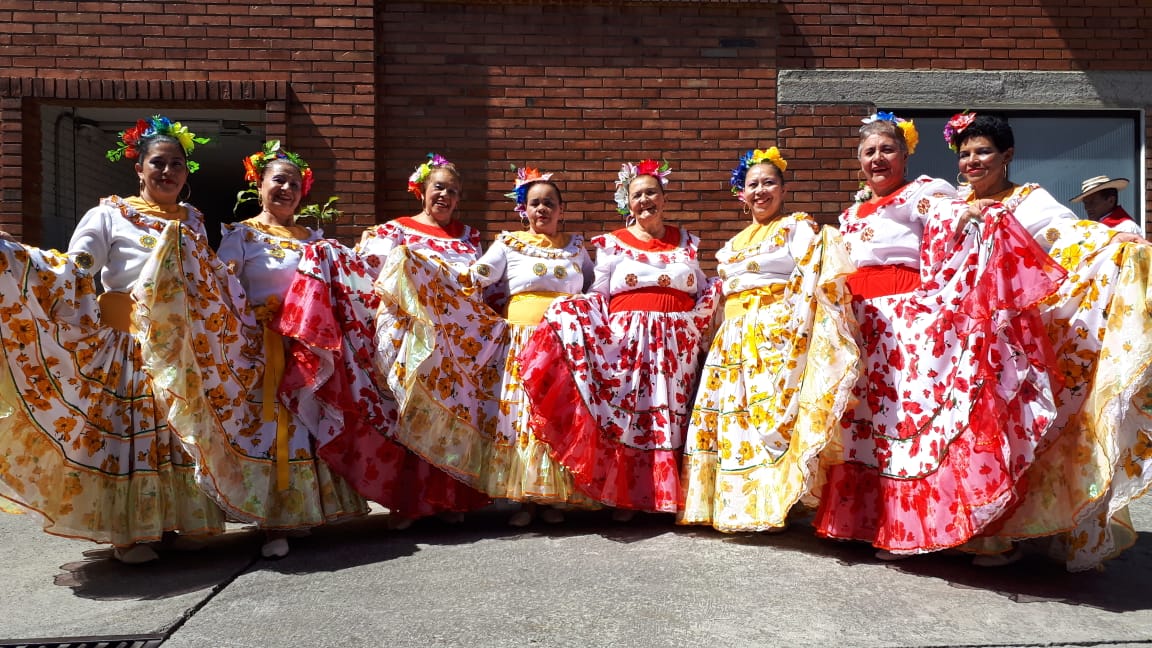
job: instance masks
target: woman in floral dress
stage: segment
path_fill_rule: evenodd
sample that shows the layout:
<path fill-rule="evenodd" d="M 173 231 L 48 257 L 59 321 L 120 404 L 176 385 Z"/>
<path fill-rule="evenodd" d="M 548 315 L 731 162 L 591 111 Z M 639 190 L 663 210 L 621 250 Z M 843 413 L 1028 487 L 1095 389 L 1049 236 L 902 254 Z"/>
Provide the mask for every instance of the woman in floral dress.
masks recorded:
<path fill-rule="evenodd" d="M 276 559 L 288 555 L 287 530 L 304 530 L 367 512 L 365 501 L 315 457 L 311 432 L 276 399 L 287 357 L 283 337 L 269 328 L 294 277 L 303 245 L 322 239 L 322 233 L 296 224 L 296 210 L 312 183 L 312 171 L 301 157 L 283 148 L 275 140 L 243 160 L 250 189 L 241 193 L 240 200 L 258 199 L 262 210 L 257 216 L 243 222 L 223 225 L 219 257 L 238 277 L 260 328 L 249 328 L 248 347 L 260 349 L 265 362 L 257 366 L 261 379 L 241 406 L 229 412 L 239 425 L 226 444 L 199 444 L 201 485 L 230 512 L 269 531 L 261 555 Z M 177 428 L 195 427 L 197 418 L 214 412 L 194 376 L 182 372 L 165 384 L 175 401 L 188 405 L 172 415 Z M 161 352 L 178 353 L 182 345 L 191 349 L 196 343 L 184 326 L 189 304 L 169 299 L 164 306 L 176 316 L 164 319 L 163 325 L 169 344 L 151 354 L 159 362 L 153 373 L 161 373 L 166 359 Z M 163 290 L 163 275 L 151 280 L 158 290 Z M 157 320 L 163 317 L 159 307 L 150 315 Z"/>
<path fill-rule="evenodd" d="M 436 264 L 410 255 L 400 264 L 389 263 L 377 284 L 389 305 L 381 313 L 393 308 L 392 323 L 405 322 L 402 355 L 387 358 L 397 395 L 403 394 L 397 436 L 403 443 L 454 476 L 493 497 L 527 503 L 510 521 L 515 527 L 530 524 L 538 503 L 563 504 L 584 499 L 574 489 L 570 474 L 550 457 L 548 450 L 528 429 L 529 411 L 516 358 L 552 300 L 582 292 L 592 279 L 592 264 L 579 234 L 562 234 L 563 204 L 559 189 L 550 176 L 530 168 L 522 168 L 512 194 L 526 231 L 501 233 L 492 247 L 471 267 L 466 295 L 454 293 L 456 283 Z M 508 299 L 501 315 L 495 314 L 480 298 L 485 287 Z M 556 523 L 564 518 L 557 508 L 546 508 L 542 517 Z M 421 299 L 407 303 L 399 296 L 420 292 Z"/>
<path fill-rule="evenodd" d="M 775 147 L 747 152 L 732 173 L 731 187 L 753 221 L 716 254 L 725 297 L 723 320 L 706 359 L 685 442 L 682 483 L 685 493 L 679 524 L 706 524 L 726 532 L 782 530 L 791 508 L 802 499 L 812 507 L 820 453 L 837 432 L 857 376 L 858 357 L 845 278 L 853 269 L 833 228 L 821 229 L 807 213 L 784 214 L 786 160 Z"/>
<path fill-rule="evenodd" d="M 1056 354 L 1062 386 L 1055 394 L 1056 414 L 1052 438 L 1027 474 L 1028 492 L 1007 518 L 967 548 L 989 554 L 989 559 L 1007 563 L 1021 556 L 1011 543 L 1031 538 L 1048 537 L 1046 551 L 1073 571 L 1093 568 L 1132 545 L 1137 540 L 1126 507 L 1152 484 L 1152 336 L 1152 307 L 1148 300 L 1152 246 L 1136 235 L 1120 233 L 1100 223 L 1080 219 L 1036 183 L 1015 184 L 1008 178 L 1008 166 L 1015 152 L 1012 128 L 1002 117 L 964 112 L 950 119 L 944 136 L 958 156 L 959 171 L 970 181 L 960 192 L 967 202 L 993 201 L 1004 206 L 1069 273 L 1058 292 L 1041 304 L 1041 314 Z"/>
<path fill-rule="evenodd" d="M 824 486 L 814 526 L 824 537 L 864 540 L 877 547 L 879 559 L 891 559 L 958 546 L 986 531 L 1015 504 L 1024 474 L 1045 439 L 1053 417 L 1051 351 L 1040 325 L 1035 305 L 1054 292 L 1064 272 L 1043 253 L 1016 220 L 995 206 L 970 205 L 957 200 L 950 184 L 926 177 L 905 180 L 906 161 L 917 142 L 915 126 L 886 112 L 864 120 L 857 154 L 867 186 L 840 218 L 840 230 L 857 270 L 849 279 L 862 359 L 861 374 L 853 392 L 857 402 L 841 419 L 841 433 L 825 450 Z M 987 226 L 977 229 L 970 222 L 983 219 Z"/>
<path fill-rule="evenodd" d="M 664 222 L 665 186 L 670 171 L 667 165 L 648 159 L 636 165 L 624 164 L 618 177 L 616 200 L 620 213 L 628 217 L 628 227 L 592 239 L 597 253 L 591 295 L 554 301 L 520 357 L 522 384 L 532 405 L 531 431 L 551 447 L 553 457 L 570 471 L 578 488 L 588 497 L 618 509 L 614 517 L 627 520 L 635 511 L 676 512 L 680 500 L 679 463 L 698 363 L 717 300 L 717 285 L 706 282 L 698 261 L 698 237 Z"/>
<path fill-rule="evenodd" d="M 282 397 L 321 441 L 318 453 L 331 469 L 349 482 L 360 494 L 389 508 L 395 527 L 406 527 L 412 519 L 437 514 L 454 515 L 486 505 L 489 499 L 421 458 L 396 441 L 397 402 L 388 381 L 387 364 L 377 363 L 377 317 L 382 301 L 374 284 L 390 254 L 417 254 L 438 259 L 460 277 L 480 255 L 479 232 L 454 218 L 461 191 L 460 175 L 455 166 L 439 155 L 431 155 L 409 178 L 408 189 L 421 201 L 422 211 L 414 217 L 403 217 L 367 230 L 355 251 L 331 241 L 319 241 L 307 246 L 276 326 L 282 334 L 299 342 L 285 377 Z M 391 347 L 393 331 L 391 327 L 380 333 Z"/>
<path fill-rule="evenodd" d="M 239 288 L 208 246 L 201 213 L 178 197 L 196 164 L 188 159 L 196 144 L 206 142 L 165 117 L 154 116 L 121 133 L 121 144 L 109 153 L 110 160 L 134 159 L 141 193 L 129 198 L 110 196 L 83 216 L 72 237 L 66 258 L 58 253 L 4 244 L 5 324 L 0 327 L 8 366 L 1 389 L 9 407 L 0 425 L 0 494 L 45 516 L 47 533 L 113 544 L 115 558 L 128 563 L 144 563 L 159 557 L 151 544 L 169 532 L 196 537 L 223 532 L 224 514 L 197 485 L 197 467 L 187 452 L 190 439 L 173 430 L 157 387 L 145 371 L 145 354 L 138 340 L 148 336 L 141 319 L 164 295 L 149 294 L 139 279 L 169 241 L 186 249 L 181 284 L 202 297 L 201 307 L 193 315 L 198 325 L 218 321 L 216 337 L 201 339 L 204 355 L 180 358 L 181 364 L 167 366 L 167 371 L 207 372 L 201 386 L 223 405 L 239 403 L 253 372 L 214 361 L 225 336 L 241 337 L 243 303 L 234 301 Z M 218 421 L 209 422 L 187 434 L 218 439 L 224 433 Z M 97 303 L 90 273 L 99 272 L 104 291 Z"/>

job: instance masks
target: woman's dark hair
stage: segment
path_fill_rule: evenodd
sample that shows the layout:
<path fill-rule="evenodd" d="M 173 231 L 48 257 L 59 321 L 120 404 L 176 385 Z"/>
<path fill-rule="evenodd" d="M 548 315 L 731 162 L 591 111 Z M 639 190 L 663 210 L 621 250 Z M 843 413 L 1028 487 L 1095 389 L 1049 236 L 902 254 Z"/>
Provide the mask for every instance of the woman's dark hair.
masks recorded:
<path fill-rule="evenodd" d="M 979 114 L 968 126 L 954 136 L 952 143 L 957 150 L 969 139 L 975 137 L 987 137 L 1000 152 L 1014 147 L 1014 137 L 1013 132 L 1007 120 L 995 115 Z"/>
<path fill-rule="evenodd" d="M 561 191 L 558 185 L 551 180 L 537 180 L 530 183 L 533 185 L 546 185 L 550 187 L 555 191 L 557 199 L 562 206 L 563 200 Z M 525 199 L 527 195 L 527 192 L 525 192 Z"/>
<path fill-rule="evenodd" d="M 175 144 L 185 159 L 187 161 L 188 155 L 180 141 L 176 138 L 166 134 L 155 134 L 147 136 L 141 136 L 135 145 L 139 158 L 142 159 L 148 155 L 150 151 L 157 143 L 168 142 Z"/>

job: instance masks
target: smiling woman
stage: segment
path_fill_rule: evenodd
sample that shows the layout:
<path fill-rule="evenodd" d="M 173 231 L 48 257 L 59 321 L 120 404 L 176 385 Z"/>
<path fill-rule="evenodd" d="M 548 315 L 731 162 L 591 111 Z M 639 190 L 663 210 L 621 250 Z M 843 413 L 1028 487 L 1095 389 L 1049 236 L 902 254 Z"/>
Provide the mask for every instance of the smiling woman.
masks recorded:
<path fill-rule="evenodd" d="M 637 511 L 677 512 L 680 496 L 679 466 L 695 372 L 717 300 L 717 285 L 706 281 L 698 261 L 698 237 L 664 222 L 665 188 L 670 170 L 666 163 L 645 160 L 623 165 L 617 179 L 616 204 L 628 227 L 592 239 L 597 252 L 591 295 L 555 300 L 519 357 L 523 385 L 533 409 L 530 431 L 549 446 L 553 458 L 571 472 L 577 488 L 590 498 L 617 509 L 614 517 L 625 521 Z"/>
<path fill-rule="evenodd" d="M 167 117 L 153 116 L 124 131 L 109 160 L 133 159 L 140 195 L 127 198 L 109 196 L 84 215 L 72 236 L 66 261 L 55 254 L 29 249 L 15 255 L 7 266 L 45 263 L 44 271 L 30 274 L 45 285 L 4 292 L 5 301 L 34 320 L 43 320 L 43 333 L 21 342 L 35 354 L 6 355 L 10 375 L 31 382 L 18 391 L 38 395 L 22 415 L 4 418 L 0 456 L 7 458 L 0 474 L 0 493 L 43 515 L 50 533 L 114 544 L 116 559 L 137 564 L 158 558 L 150 543 L 170 532 L 203 535 L 223 532 L 224 514 L 198 487 L 192 447 L 174 429 L 164 402 L 165 390 L 147 370 L 148 314 L 172 301 L 175 292 L 196 292 L 199 307 L 182 315 L 194 327 L 211 326 L 217 335 L 198 337 L 194 352 L 163 366 L 163 374 L 196 375 L 200 391 L 220 402 L 239 402 L 258 358 L 223 340 L 239 340 L 246 323 L 233 281 L 209 249 L 200 212 L 179 198 L 197 164 L 188 158 L 197 144 L 206 142 Z M 148 276 L 159 260 L 176 247 L 182 250 L 184 264 L 169 291 L 157 291 Z M 216 418 L 197 431 L 208 438 L 223 437 L 225 424 Z M 99 274 L 104 290 L 96 308 L 89 272 Z M 51 367 L 55 379 L 49 381 L 44 368 Z"/>
<path fill-rule="evenodd" d="M 427 261 L 421 268 L 436 268 L 418 290 L 432 291 L 441 281 L 461 292 L 459 280 L 481 253 L 478 231 L 454 218 L 463 187 L 457 167 L 441 156 L 432 154 L 409 177 L 408 189 L 420 202 L 421 210 L 415 217 L 404 217 L 367 229 L 355 251 L 328 239 L 315 241 L 304 247 L 301 261 L 275 327 L 294 345 L 294 367 L 280 396 L 317 437 L 317 454 L 362 495 L 390 509 L 392 526 L 406 527 L 413 519 L 440 513 L 453 520 L 460 513 L 486 505 L 488 498 L 404 447 L 396 438 L 399 412 L 396 391 L 403 388 L 405 340 L 410 329 L 419 323 L 388 307 L 414 295 L 393 295 L 382 285 L 411 256 Z M 452 381 L 440 381 L 439 386 L 451 391 Z M 398 362 L 402 373 L 394 377 L 392 369 Z"/>
<path fill-rule="evenodd" d="M 1037 183 L 1013 183 L 1007 170 L 1017 151 L 1013 127 L 1003 117 L 967 112 L 953 116 L 945 133 L 950 147 L 956 152 L 959 169 L 971 179 L 960 195 L 970 203 L 993 202 L 1004 206 L 1069 274 L 1057 293 L 1040 304 L 1040 313 L 1055 352 L 1062 387 L 1052 393 L 1056 407 L 1050 438 L 1026 474 L 1027 481 L 1011 514 L 998 523 L 995 533 L 977 539 L 969 548 L 991 554 L 990 559 L 1008 560 L 1019 555 L 1012 544 L 1028 539 L 1047 537 L 1045 550 L 1074 570 L 1091 569 L 1131 545 L 1136 540 L 1126 506 L 1152 485 L 1152 450 L 1146 442 L 1147 413 L 1152 407 L 1152 314 L 1147 297 L 1152 266 L 1152 246 L 1146 240 L 1076 216 Z"/>
<path fill-rule="evenodd" d="M 840 420 L 841 431 L 824 451 L 825 482 L 815 523 L 818 535 L 868 541 L 878 549 L 877 557 L 888 560 L 959 546 L 986 531 L 1018 502 L 1018 485 L 1049 430 L 1053 412 L 1048 341 L 1038 330 L 1037 302 L 1054 292 L 1064 272 L 1041 251 L 1016 221 L 997 206 L 983 210 L 956 199 L 956 190 L 944 181 L 924 176 L 911 181 L 905 179 L 906 164 L 918 141 L 915 125 L 888 112 L 865 118 L 857 154 L 867 186 L 840 218 L 840 231 L 857 270 L 848 280 L 861 355 L 860 377 L 853 388 L 854 403 Z M 967 224 L 974 218 L 989 225 L 978 230 Z"/>
<path fill-rule="evenodd" d="M 230 405 L 231 418 L 240 421 L 235 433 L 228 436 L 226 444 L 191 433 L 184 434 L 197 458 L 201 486 L 234 515 L 256 523 L 269 532 L 261 554 L 272 559 L 289 553 L 285 530 L 302 530 L 367 512 L 366 504 L 345 481 L 334 475 L 316 458 L 314 430 L 279 401 L 278 392 L 290 360 L 290 347 L 272 327 L 294 277 L 305 245 L 322 239 L 324 233 L 294 224 L 298 207 L 312 186 L 312 169 L 299 155 L 287 150 L 276 140 L 266 143 L 262 150 L 243 159 L 249 188 L 238 196 L 240 203 L 255 195 L 262 209 L 257 216 L 239 223 L 224 225 L 219 257 L 238 276 L 259 327 L 250 331 L 246 346 L 265 357 L 252 388 L 241 404 Z M 173 403 L 190 405 L 174 407 L 170 417 L 177 430 L 197 430 L 205 411 L 211 411 L 197 382 L 174 377 L 165 385 Z M 196 335 L 177 316 L 167 323 L 168 349 L 182 338 L 194 345 Z M 162 362 L 151 369 L 158 374 L 163 370 Z M 188 310 L 194 310 L 190 304 L 178 304 Z"/>

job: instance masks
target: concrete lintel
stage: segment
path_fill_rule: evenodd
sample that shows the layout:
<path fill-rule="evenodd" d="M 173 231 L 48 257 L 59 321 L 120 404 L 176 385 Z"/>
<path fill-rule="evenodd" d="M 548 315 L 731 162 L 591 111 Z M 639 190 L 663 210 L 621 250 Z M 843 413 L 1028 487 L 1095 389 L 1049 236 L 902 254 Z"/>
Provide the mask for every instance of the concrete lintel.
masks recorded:
<path fill-rule="evenodd" d="M 972 105 L 989 105 L 1023 107 L 1105 108 L 1142 108 L 1152 105 L 1152 72 L 1143 71 L 1071 72 L 915 70 L 900 69 L 830 70 L 783 69 L 778 72 L 778 103 L 868 103 L 886 105 L 956 108 Z"/>

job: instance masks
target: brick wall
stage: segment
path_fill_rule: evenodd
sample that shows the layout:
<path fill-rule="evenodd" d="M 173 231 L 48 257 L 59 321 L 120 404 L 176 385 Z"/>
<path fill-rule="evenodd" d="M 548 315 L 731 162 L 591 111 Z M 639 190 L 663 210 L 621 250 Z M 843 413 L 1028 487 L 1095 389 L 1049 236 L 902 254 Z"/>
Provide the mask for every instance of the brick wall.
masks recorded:
<path fill-rule="evenodd" d="M 669 195 L 669 217 L 703 234 L 706 257 L 746 221 L 727 191 L 728 172 L 743 149 L 777 143 L 790 161 L 789 204 L 831 223 L 856 187 L 855 128 L 872 106 L 859 99 L 779 105 L 776 81 L 779 69 L 1084 70 L 1146 70 L 1152 38 L 1152 5 L 1142 0 L 999 0 L 977 4 L 955 0 L 816 2 L 795 0 L 664 2 L 392 2 L 295 0 L 259 6 L 228 0 L 150 5 L 145 18 L 136 3 L 12 0 L 0 9 L 0 226 L 18 230 L 36 218 L 40 200 L 39 141 L 31 142 L 36 102 L 64 100 L 147 107 L 260 107 L 268 117 L 270 137 L 280 137 L 307 157 L 317 169 L 316 197 L 339 194 L 347 217 L 328 232 L 350 241 L 364 225 L 415 212 L 418 204 L 404 192 L 406 177 L 427 152 L 436 151 L 456 161 L 466 175 L 461 217 L 492 234 L 519 226 L 503 194 L 511 183 L 510 164 L 529 164 L 560 173 L 572 227 L 591 234 L 617 227 L 611 185 L 621 161 L 665 157 L 675 169 Z"/>
<path fill-rule="evenodd" d="M 271 4 L 210 0 L 192 3 L 84 2 L 44 0 L 11 0 L 0 6 L 0 79 L 0 127 L 0 226 L 22 232 L 26 216 L 34 222 L 39 200 L 39 153 L 27 139 L 40 131 L 23 122 L 34 113 L 28 107 L 44 101 L 96 106 L 125 105 L 177 114 L 181 107 L 260 107 L 267 112 L 270 137 L 278 137 L 305 156 L 317 171 L 316 195 L 340 194 L 352 221 L 373 221 L 373 156 L 368 143 L 374 129 L 373 6 L 371 0 L 286 0 Z"/>
<path fill-rule="evenodd" d="M 820 2 L 781 0 L 777 14 L 780 32 L 779 66 L 783 69 L 887 69 L 1069 71 L 1149 71 L 1152 58 L 1152 3 L 1142 0 L 999 0 L 977 3 L 960 0 L 925 0 L 897 3 L 880 0 L 860 0 L 852 2 Z M 825 218 L 834 217 L 858 185 L 853 157 L 860 117 L 872 111 L 873 105 L 831 103 L 784 105 L 778 107 L 779 142 L 797 159 L 791 186 L 793 200 Z M 1152 205 L 1152 156 L 1146 156 L 1146 202 Z M 1115 107 L 1152 109 L 1152 97 L 1144 105 Z M 972 97 L 972 104 L 982 103 L 980 97 Z"/>
<path fill-rule="evenodd" d="M 528 164 L 560 173 L 570 230 L 594 234 L 622 226 L 611 199 L 619 164 L 647 157 L 666 158 L 674 169 L 668 193 L 667 218 L 702 234 L 707 257 L 746 223 L 727 187 L 729 172 L 744 149 L 771 143 L 775 128 L 776 27 L 769 4 L 662 3 L 655 5 L 388 3 L 379 8 L 379 192 L 382 218 L 413 214 L 419 207 L 405 192 L 406 177 L 427 152 L 436 151 L 457 162 L 466 178 L 462 218 L 485 227 L 488 238 L 501 229 L 520 229 L 510 202 L 502 197 L 513 182 L 509 164 Z"/>

